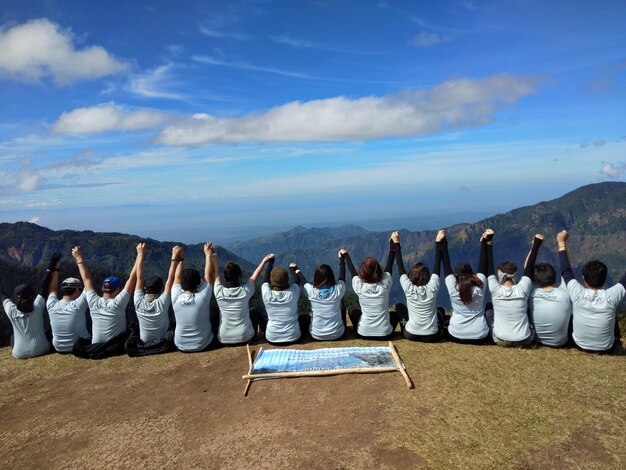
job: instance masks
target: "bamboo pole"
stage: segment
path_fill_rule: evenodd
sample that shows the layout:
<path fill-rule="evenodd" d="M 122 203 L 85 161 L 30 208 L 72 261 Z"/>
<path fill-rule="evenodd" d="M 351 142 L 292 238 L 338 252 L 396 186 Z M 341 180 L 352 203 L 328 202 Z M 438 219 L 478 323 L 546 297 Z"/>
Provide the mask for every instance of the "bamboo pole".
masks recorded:
<path fill-rule="evenodd" d="M 389 343 L 389 347 L 399 370 L 402 375 L 403 376 L 408 388 L 411 389 L 415 387 L 411 380 L 404 368 L 395 346 L 390 340 Z"/>
<path fill-rule="evenodd" d="M 370 367 L 368 368 L 353 368 L 329 370 L 306 371 L 298 372 L 279 372 L 269 373 L 251 374 L 243 375 L 241 379 L 272 378 L 304 377 L 311 376 L 328 376 L 355 373 L 368 373 L 391 372 L 399 371 L 397 367 Z"/>
<path fill-rule="evenodd" d="M 253 362 L 251 350 L 248 344 L 246 344 L 246 348 L 248 357 L 249 367 L 249 375 L 251 374 L 253 367 Z M 243 393 L 244 397 L 247 397 L 248 392 L 252 382 L 253 381 L 249 379 L 247 382 L 246 386 Z"/>

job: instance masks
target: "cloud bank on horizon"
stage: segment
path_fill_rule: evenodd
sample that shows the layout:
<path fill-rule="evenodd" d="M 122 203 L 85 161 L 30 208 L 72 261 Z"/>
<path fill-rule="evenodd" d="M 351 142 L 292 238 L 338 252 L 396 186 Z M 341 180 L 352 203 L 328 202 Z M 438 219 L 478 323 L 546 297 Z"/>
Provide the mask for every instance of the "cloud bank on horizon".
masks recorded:
<path fill-rule="evenodd" d="M 556 2 L 455 2 L 417 6 L 398 0 L 375 5 L 239 1 L 229 2 L 205 1 L 179 12 L 162 4 L 140 5 L 113 0 L 105 6 L 53 0 L 34 8 L 8 0 L 0 28 L 0 99 L 3 119 L 0 125 L 0 217 L 7 220 L 37 220 L 52 227 L 90 228 L 80 211 L 115 211 L 120 217 L 102 223 L 110 229 L 141 232 L 141 215 L 148 206 L 189 227 L 202 226 L 217 218 L 235 226 L 266 221 L 305 223 L 320 220 L 358 220 L 388 216 L 390 203 L 398 214 L 423 211 L 501 210 L 557 196 L 582 184 L 605 180 L 623 180 L 625 172 L 626 59 L 621 48 L 626 5 L 616 0 L 607 8 Z M 490 195 L 504 187 L 510 196 L 503 201 Z"/>

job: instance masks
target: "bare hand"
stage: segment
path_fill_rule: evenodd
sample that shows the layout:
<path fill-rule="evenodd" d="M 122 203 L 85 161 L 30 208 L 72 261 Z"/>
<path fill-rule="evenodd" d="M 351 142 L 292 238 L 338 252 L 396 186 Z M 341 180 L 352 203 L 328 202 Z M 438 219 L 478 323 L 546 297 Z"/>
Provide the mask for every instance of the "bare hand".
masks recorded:
<path fill-rule="evenodd" d="M 296 269 L 297 267 L 297 263 L 290 263 L 289 267 L 293 269 Z"/>
<path fill-rule="evenodd" d="M 445 230 L 439 230 L 436 237 L 436 242 L 439 242 L 443 241 L 446 237 L 446 235 Z"/>
<path fill-rule="evenodd" d="M 495 235 L 494 234 L 494 231 L 490 228 L 486 229 L 484 233 L 485 237 L 492 235 L 491 236 Z"/>
<path fill-rule="evenodd" d="M 137 254 L 145 255 L 148 251 L 148 247 L 147 244 L 143 243 L 139 243 L 136 248 L 137 252 Z"/>
<path fill-rule="evenodd" d="M 338 257 L 341 258 L 345 255 L 348 254 L 348 251 L 344 249 L 340 249 L 338 252 Z"/>
<path fill-rule="evenodd" d="M 563 230 L 557 234 L 557 241 L 560 245 L 561 244 L 565 245 L 567 241 L 569 238 L 569 234 L 567 230 Z"/>
<path fill-rule="evenodd" d="M 179 246 L 177 245 L 172 248 L 172 254 L 171 259 L 178 259 L 183 257 L 182 254 L 182 248 Z"/>
<path fill-rule="evenodd" d="M 275 254 L 271 253 L 267 255 L 266 255 L 263 260 L 266 264 L 269 260 L 274 259 L 275 259 Z"/>
<path fill-rule="evenodd" d="M 390 238 L 394 243 L 400 243 L 400 235 L 398 231 L 393 231 Z"/>
<path fill-rule="evenodd" d="M 538 239 L 543 241 L 544 239 L 544 235 L 539 233 L 538 233 L 534 235 L 534 238 Z"/>
<path fill-rule="evenodd" d="M 77 247 L 72 248 L 72 255 L 77 263 L 83 261 L 83 255 L 80 246 L 75 246 Z"/>
<path fill-rule="evenodd" d="M 209 256 L 213 254 L 215 251 L 215 250 L 211 242 L 208 242 L 204 244 L 204 251 L 205 255 Z"/>

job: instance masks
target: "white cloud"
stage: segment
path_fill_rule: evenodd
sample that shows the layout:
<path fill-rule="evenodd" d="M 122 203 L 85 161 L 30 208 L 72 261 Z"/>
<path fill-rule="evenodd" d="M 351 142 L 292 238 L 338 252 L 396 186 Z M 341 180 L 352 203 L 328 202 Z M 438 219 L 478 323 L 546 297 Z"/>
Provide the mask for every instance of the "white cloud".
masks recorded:
<path fill-rule="evenodd" d="M 75 49 L 73 34 L 68 30 L 62 30 L 58 25 L 44 18 L 29 21 L 11 28 L 0 30 L 0 73 L 16 79 L 31 81 L 37 81 L 46 76 L 51 76 L 57 84 L 69 84 L 77 80 L 86 79 L 94 79 L 125 71 L 129 68 L 128 63 L 119 60 L 112 56 L 103 48 L 99 46 L 90 46 L 83 49 Z"/>
<path fill-rule="evenodd" d="M 92 107 L 78 108 L 62 114 L 52 127 L 52 132 L 67 134 L 87 134 L 117 131 L 128 131 L 152 128 L 163 123 L 165 119 L 165 114 L 159 111 L 145 109 L 141 110 L 128 110 L 113 103 L 107 103 Z"/>
<path fill-rule="evenodd" d="M 28 220 L 28 222 L 35 224 L 37 224 L 39 222 L 40 218 L 37 216 L 35 216 Z"/>
<path fill-rule="evenodd" d="M 17 174 L 17 180 L 15 188 L 22 192 L 28 192 L 37 189 L 40 185 L 42 179 L 40 174 L 29 171 L 28 168 L 25 168 Z"/>
<path fill-rule="evenodd" d="M 249 36 L 241 33 L 233 32 L 222 31 L 206 26 L 200 26 L 200 31 L 203 35 L 214 38 L 229 39 L 233 39 L 241 41 L 248 40 Z"/>
<path fill-rule="evenodd" d="M 603 163 L 600 173 L 610 178 L 615 179 L 620 177 L 626 167 L 626 164 L 622 163 L 616 165 L 612 163 Z"/>
<path fill-rule="evenodd" d="M 451 42 L 455 38 L 450 34 L 439 34 L 431 32 L 423 32 L 411 39 L 411 44 L 414 46 L 424 48 L 428 48 L 435 45 Z"/>
<path fill-rule="evenodd" d="M 167 64 L 156 68 L 145 73 L 136 75 L 131 78 L 129 83 L 128 90 L 135 94 L 145 97 L 152 98 L 158 98 L 173 99 L 177 100 L 184 99 L 183 95 L 174 92 L 170 90 L 171 86 L 177 82 L 173 74 L 174 64 Z"/>
<path fill-rule="evenodd" d="M 517 77 L 510 75 L 499 75 L 479 80 L 461 79 L 448 81 L 431 89 L 419 89 L 378 97 L 366 97 L 355 99 L 340 97 L 303 102 L 296 101 L 272 108 L 264 113 L 252 114 L 237 118 L 221 118 L 208 115 L 198 115 L 164 129 L 157 137 L 156 142 L 166 145 L 193 146 L 214 143 L 235 143 L 251 141 L 327 141 L 370 140 L 391 137 L 414 136 L 437 132 L 445 129 L 478 126 L 492 121 L 496 110 L 507 104 L 513 104 L 536 90 L 538 79 L 531 77 Z"/>
<path fill-rule="evenodd" d="M 200 55 L 194 55 L 191 60 L 210 65 L 214 65 L 221 66 L 243 70 L 261 72 L 274 74 L 296 78 L 300 78 L 311 79 L 316 78 L 300 72 L 282 69 L 279 69 L 272 67 L 259 66 L 245 62 L 234 62 L 224 61 L 213 57 Z"/>

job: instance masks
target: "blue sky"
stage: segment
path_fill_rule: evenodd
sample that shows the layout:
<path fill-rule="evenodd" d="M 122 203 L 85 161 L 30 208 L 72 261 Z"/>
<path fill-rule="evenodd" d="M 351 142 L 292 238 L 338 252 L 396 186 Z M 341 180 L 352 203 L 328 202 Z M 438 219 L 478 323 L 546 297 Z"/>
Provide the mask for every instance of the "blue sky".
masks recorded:
<path fill-rule="evenodd" d="M 304 1 L 144 2 L 22 1 L 0 0 L 0 221 L 31 220 L 47 227 L 115 231 L 186 241 L 226 238 L 244 227 L 331 223 L 407 217 L 407 221 L 438 214 L 495 213 L 557 197 L 584 184 L 626 178 L 626 4 L 621 1 L 380 1 Z"/>

